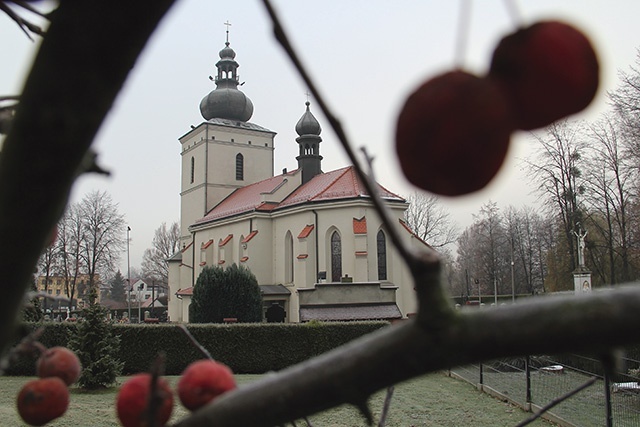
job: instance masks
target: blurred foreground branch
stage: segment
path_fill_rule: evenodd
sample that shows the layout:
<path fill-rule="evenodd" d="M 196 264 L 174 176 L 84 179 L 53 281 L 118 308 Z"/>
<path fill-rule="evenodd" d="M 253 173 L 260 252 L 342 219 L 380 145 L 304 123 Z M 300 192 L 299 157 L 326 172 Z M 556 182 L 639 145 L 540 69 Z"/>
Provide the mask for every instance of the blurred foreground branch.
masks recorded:
<path fill-rule="evenodd" d="M 71 187 L 94 137 L 140 53 L 159 21 L 171 5 L 174 0 L 109 1 L 101 0 L 88 2 L 77 0 L 63 0 L 51 16 L 51 22 L 27 80 L 9 132 L 0 153 L 0 243 L 0 269 L 3 273 L 3 297 L 0 302 L 0 350 L 5 349 L 10 340 L 24 294 L 41 252 L 64 210 Z"/>
<path fill-rule="evenodd" d="M 345 403 L 361 406 L 370 395 L 391 385 L 423 374 L 466 364 L 502 357 L 532 354 L 550 354 L 587 351 L 598 353 L 639 341 L 640 303 L 640 289 L 635 286 L 585 296 L 549 297 L 521 304 L 491 308 L 475 308 L 457 312 L 451 320 L 437 328 L 412 320 L 378 331 L 335 350 L 242 387 L 221 397 L 208 406 L 179 422 L 174 426 L 193 427 L 213 425 L 217 427 L 240 426 L 246 427 L 273 426 Z"/>

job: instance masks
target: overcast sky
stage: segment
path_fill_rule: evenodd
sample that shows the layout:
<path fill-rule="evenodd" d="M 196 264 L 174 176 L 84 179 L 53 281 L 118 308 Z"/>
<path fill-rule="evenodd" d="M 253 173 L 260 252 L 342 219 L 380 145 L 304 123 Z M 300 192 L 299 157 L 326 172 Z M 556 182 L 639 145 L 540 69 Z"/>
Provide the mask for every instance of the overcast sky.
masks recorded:
<path fill-rule="evenodd" d="M 154 230 L 163 222 L 171 223 L 179 220 L 180 150 L 178 138 L 203 120 L 199 111 L 199 101 L 216 86 L 207 77 L 214 74 L 219 50 L 224 48 L 226 21 L 230 21 L 230 46 L 236 51 L 242 90 L 254 102 L 253 122 L 276 132 L 275 171 L 297 168 L 296 123 L 304 111 L 307 90 L 272 36 L 270 23 L 261 1 L 179 0 L 163 21 L 137 63 L 94 143 L 102 164 L 113 171 L 112 178 L 94 177 L 81 178 L 73 190 L 74 202 L 93 189 L 109 191 L 132 230 L 130 252 L 132 267 L 139 267 L 144 250 L 151 245 Z M 459 7 L 466 4 L 470 15 L 463 66 L 468 70 L 480 74 L 486 72 L 495 43 L 515 25 L 502 0 L 463 1 L 355 0 L 333 0 L 311 1 L 281 0 L 274 3 L 303 60 L 356 147 L 364 146 L 376 158 L 374 166 L 379 183 L 404 197 L 415 191 L 403 178 L 393 150 L 394 123 L 405 96 L 426 79 L 455 66 Z M 541 19 L 561 19 L 577 25 L 591 37 L 601 60 L 602 81 L 599 96 L 581 118 L 592 119 L 606 109 L 606 91 L 616 89 L 618 70 L 628 70 L 640 45 L 639 0 L 535 0 L 514 2 L 525 24 Z M 502 207 L 536 203 L 517 159 L 529 154 L 533 142 L 525 134 L 515 136 L 507 162 L 497 178 L 484 190 L 471 196 L 444 201 L 461 228 L 468 226 L 481 206 L 491 200 Z M 2 63 L 0 67 L 0 95 L 18 94 L 38 45 L 28 40 L 15 24 L 2 14 L 0 20 Z M 325 172 L 348 165 L 348 161 L 313 99 L 311 108 L 323 127 L 321 150 Z M 121 264 L 126 271 L 126 253 Z"/>

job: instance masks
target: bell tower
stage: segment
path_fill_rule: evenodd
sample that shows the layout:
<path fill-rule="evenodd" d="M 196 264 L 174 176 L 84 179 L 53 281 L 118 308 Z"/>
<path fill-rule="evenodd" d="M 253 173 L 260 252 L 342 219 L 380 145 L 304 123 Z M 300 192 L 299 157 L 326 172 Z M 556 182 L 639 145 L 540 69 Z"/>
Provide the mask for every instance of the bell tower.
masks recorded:
<path fill-rule="evenodd" d="M 230 47 L 228 26 L 224 49 L 219 51 L 219 59 L 216 64 L 217 71 L 214 77 L 208 77 L 217 86 L 200 101 L 200 111 L 204 121 L 179 138 L 181 146 L 181 246 L 188 245 L 191 238 L 189 228 L 226 197 L 238 188 L 272 177 L 274 172 L 274 140 L 276 133 L 249 121 L 253 113 L 253 103 L 238 87 L 240 83 L 235 51 Z"/>
<path fill-rule="evenodd" d="M 299 146 L 299 154 L 296 158 L 298 162 L 298 166 L 302 171 L 302 185 L 310 180 L 315 176 L 322 173 L 321 166 L 322 157 L 319 151 L 319 146 L 322 139 L 320 136 L 321 130 L 320 124 L 310 111 L 310 102 L 306 101 L 306 110 L 296 125 L 296 131 L 299 136 L 296 140 Z"/>

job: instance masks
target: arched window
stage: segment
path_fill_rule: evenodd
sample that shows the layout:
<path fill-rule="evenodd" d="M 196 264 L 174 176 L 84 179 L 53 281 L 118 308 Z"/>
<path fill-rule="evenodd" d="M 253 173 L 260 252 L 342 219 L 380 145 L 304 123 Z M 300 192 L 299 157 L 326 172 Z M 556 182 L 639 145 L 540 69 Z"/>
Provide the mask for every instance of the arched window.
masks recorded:
<path fill-rule="evenodd" d="M 387 280 L 387 265 L 386 242 L 386 237 L 383 231 L 381 229 L 377 234 L 377 258 L 378 276 L 378 280 Z"/>
<path fill-rule="evenodd" d="M 190 183 L 194 183 L 195 171 L 195 160 L 193 156 L 191 157 L 190 172 Z"/>
<path fill-rule="evenodd" d="M 330 242 L 331 246 L 331 278 L 332 282 L 339 282 L 342 276 L 341 253 L 341 239 L 339 233 L 336 231 L 334 231 L 331 236 Z"/>
<path fill-rule="evenodd" d="M 293 244 L 293 239 L 292 235 L 290 231 L 288 231 L 285 237 L 285 254 L 284 258 L 285 264 L 285 283 L 293 283 L 294 275 L 294 267 Z"/>
<path fill-rule="evenodd" d="M 236 180 L 243 180 L 244 178 L 244 172 L 243 174 L 244 166 L 243 155 L 240 153 L 236 155 Z"/>

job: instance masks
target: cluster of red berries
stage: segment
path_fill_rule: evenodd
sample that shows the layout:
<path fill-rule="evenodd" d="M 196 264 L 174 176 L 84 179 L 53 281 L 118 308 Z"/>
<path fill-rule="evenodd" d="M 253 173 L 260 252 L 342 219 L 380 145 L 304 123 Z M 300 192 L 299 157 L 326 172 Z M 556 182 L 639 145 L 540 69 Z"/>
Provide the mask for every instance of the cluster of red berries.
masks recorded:
<path fill-rule="evenodd" d="M 599 66 L 596 54 L 588 38 L 573 26 L 557 21 L 543 21 L 521 29 L 503 38 L 494 50 L 488 75 L 480 77 L 461 70 L 450 71 L 427 81 L 408 97 L 398 118 L 396 132 L 396 149 L 403 172 L 410 182 L 423 189 L 439 195 L 455 196 L 474 192 L 486 186 L 497 173 L 506 157 L 512 132 L 516 130 L 529 130 L 550 125 L 555 121 L 583 110 L 595 97 L 599 81 Z"/>
<path fill-rule="evenodd" d="M 67 348 L 58 346 L 43 350 L 36 363 L 36 373 L 39 378 L 28 382 L 21 389 L 17 397 L 17 407 L 19 415 L 28 424 L 34 426 L 41 426 L 63 415 L 67 410 L 69 403 L 69 386 L 77 381 L 81 373 L 81 364 L 75 353 Z"/>
<path fill-rule="evenodd" d="M 231 369 L 221 363 L 206 359 L 194 362 L 185 369 L 180 378 L 177 385 L 177 394 L 184 407 L 191 411 L 195 411 L 224 393 L 237 387 Z M 147 425 L 151 389 L 152 375 L 148 373 L 140 373 L 129 378 L 120 388 L 116 401 L 116 410 L 118 418 L 123 427 L 142 427 Z M 172 414 L 174 401 L 172 390 L 166 380 L 161 377 L 157 379 L 155 397 L 158 398 L 155 417 L 156 425 L 165 426 Z"/>

